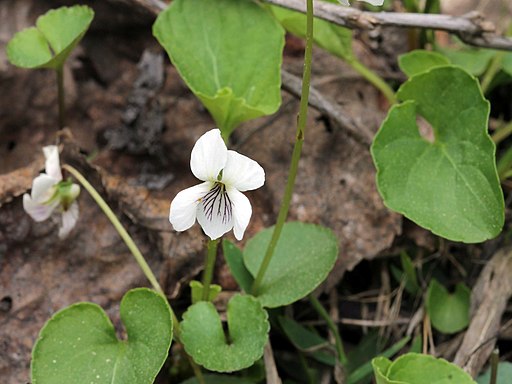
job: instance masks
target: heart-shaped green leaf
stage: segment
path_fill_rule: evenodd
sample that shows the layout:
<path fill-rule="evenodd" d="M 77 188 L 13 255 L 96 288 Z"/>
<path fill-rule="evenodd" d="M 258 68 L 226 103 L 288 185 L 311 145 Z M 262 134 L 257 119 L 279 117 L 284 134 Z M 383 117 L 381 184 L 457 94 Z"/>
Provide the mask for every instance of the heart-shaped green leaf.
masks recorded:
<path fill-rule="evenodd" d="M 51 68 L 56 69 L 61 68 L 64 62 L 86 32 L 94 16 L 93 10 L 86 6 L 77 5 L 70 7 L 63 7 L 49 11 L 37 19 L 35 27 L 28 28 L 17 33 L 7 45 L 7 55 L 10 62 L 18 67 L 29 68 Z"/>
<path fill-rule="evenodd" d="M 115 329 L 103 310 L 98 305 L 91 303 L 78 303 L 59 311 L 44 326 L 34 347 L 31 370 L 33 384 L 148 384 L 152 383 L 166 359 L 172 340 L 172 324 L 171 313 L 167 300 L 154 291 L 144 288 L 130 290 L 124 297 L 120 306 L 121 319 L 125 326 L 128 338 L 125 342 L 117 339 Z"/>
<path fill-rule="evenodd" d="M 384 357 L 378 357 L 372 360 L 372 363 L 377 384 L 476 384 L 469 375 L 459 367 L 443 359 L 437 359 L 432 356 L 421 354 L 409 353 L 399 357 L 393 362 Z"/>
<path fill-rule="evenodd" d="M 468 326 L 469 322 L 470 299 L 471 293 L 470 289 L 465 285 L 461 283 L 457 284 L 454 294 L 450 294 L 445 287 L 440 284 L 436 279 L 432 279 L 428 288 L 426 300 L 427 313 L 429 314 L 431 322 L 434 328 L 442 332 L 447 334 L 459 332 Z"/>
<path fill-rule="evenodd" d="M 338 255 L 338 242 L 331 230 L 317 225 L 294 222 L 284 224 L 283 229 L 272 259 L 257 293 L 257 297 L 264 307 L 278 307 L 292 303 L 304 297 L 315 289 L 327 276 L 333 267 Z M 274 227 L 270 227 L 260 232 L 247 242 L 244 252 L 244 263 L 252 275 L 256 277 L 271 238 Z"/>
<path fill-rule="evenodd" d="M 326 50 L 336 56 L 346 60 L 350 60 L 354 58 L 352 47 L 352 31 L 348 29 L 318 18 L 314 18 L 313 40 L 315 44 Z M 269 6 L 270 10 L 283 26 L 288 31 L 293 34 L 302 38 L 306 37 L 306 14 L 276 6 Z M 338 3 L 338 0 L 332 0 L 327 2 Z"/>
<path fill-rule="evenodd" d="M 409 77 L 426 71 L 435 67 L 450 65 L 450 61 L 446 57 L 439 53 L 430 51 L 422 50 L 415 50 L 399 56 L 399 65 L 401 70 Z"/>
<path fill-rule="evenodd" d="M 174 0 L 169 7 L 158 16 L 153 28 L 153 33 L 169 55 L 171 60 L 189 87 L 211 113 L 225 138 L 243 121 L 274 113 L 281 103 L 280 88 L 280 71 L 284 41 L 284 30 L 271 15 L 259 5 L 250 0 Z"/>
<path fill-rule="evenodd" d="M 392 108 L 373 142 L 372 155 L 377 168 L 377 184 L 380 193 L 388 207 L 403 214 L 413 221 L 439 235 L 451 240 L 472 243 L 480 242 L 494 237 L 500 232 L 504 222 L 504 203 L 495 165 L 495 147 L 487 132 L 489 104 L 483 97 L 477 80 L 458 67 L 445 66 L 414 76 L 399 89 L 398 97 L 405 102 Z M 416 121 L 418 113 L 432 125 L 436 140 L 432 144 L 420 135 Z"/>
<path fill-rule="evenodd" d="M 225 335 L 219 315 L 212 303 L 203 301 L 197 303 L 190 306 L 183 316 L 180 332 L 180 338 L 188 354 L 199 364 L 210 370 L 220 372 L 230 372 L 240 370 L 250 366 L 263 355 L 263 350 L 267 340 L 270 326 L 267 319 L 268 315 L 259 302 L 253 296 L 236 294 L 229 302 L 227 309 L 228 335 Z"/>

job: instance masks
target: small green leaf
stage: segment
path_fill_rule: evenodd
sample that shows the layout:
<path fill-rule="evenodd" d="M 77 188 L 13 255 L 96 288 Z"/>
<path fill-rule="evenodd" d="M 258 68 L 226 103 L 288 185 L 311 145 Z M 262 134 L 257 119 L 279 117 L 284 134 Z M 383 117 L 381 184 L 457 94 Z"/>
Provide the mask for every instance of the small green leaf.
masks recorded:
<path fill-rule="evenodd" d="M 349 60 L 355 59 L 352 48 L 352 31 L 347 28 L 341 27 L 327 21 L 318 18 L 314 18 L 314 34 L 313 39 L 315 44 L 341 59 Z M 288 32 L 305 39 L 306 33 L 306 15 L 300 12 L 290 10 L 276 6 L 270 6 L 269 8 L 274 15 Z M 338 3 L 337 0 L 327 1 L 333 3 Z"/>
<path fill-rule="evenodd" d="M 508 362 L 500 362 L 498 365 L 497 379 L 496 384 L 508 384 L 512 383 L 512 363 Z M 485 373 L 478 377 L 477 382 L 479 384 L 490 384 L 491 371 L 490 367 Z"/>
<path fill-rule="evenodd" d="M 37 19 L 35 27 L 28 28 L 17 33 L 7 45 L 7 55 L 10 62 L 14 65 L 25 68 L 51 68 L 56 69 L 61 68 L 64 62 L 86 32 L 94 16 L 93 10 L 86 6 L 77 5 L 70 7 L 63 7 L 49 11 Z"/>
<path fill-rule="evenodd" d="M 44 326 L 33 349 L 31 371 L 33 384 L 148 384 L 152 383 L 167 357 L 172 339 L 172 324 L 171 313 L 167 300 L 154 291 L 144 288 L 130 290 L 124 296 L 120 306 L 121 319 L 124 324 L 129 340 L 117 340 L 115 329 L 103 310 L 98 305 L 91 303 L 78 303 L 59 311 Z"/>
<path fill-rule="evenodd" d="M 191 291 L 192 304 L 202 300 L 203 290 L 203 285 L 200 281 L 192 280 L 189 284 Z M 210 284 L 208 301 L 213 301 L 218 295 L 222 290 L 222 286 L 215 284 Z"/>
<path fill-rule="evenodd" d="M 447 239 L 472 243 L 481 242 L 499 235 L 504 222 L 504 203 L 495 165 L 495 146 L 487 132 L 489 104 L 483 97 L 477 80 L 458 67 L 439 67 L 412 77 L 399 89 L 398 97 L 406 102 L 392 108 L 374 140 L 371 151 L 377 170 L 377 186 L 386 206 L 401 213 L 418 224 Z M 436 140 L 432 144 L 421 136 L 416 122 L 417 114 L 423 116 L 432 126 Z"/>
<path fill-rule="evenodd" d="M 255 382 L 245 378 L 234 376 L 210 374 L 206 375 L 203 375 L 204 381 L 205 384 L 255 384 Z M 200 384 L 200 382 L 194 377 L 180 383 L 183 384 Z"/>
<path fill-rule="evenodd" d="M 391 265 L 391 271 L 394 278 L 400 283 L 404 280 L 404 286 L 406 291 L 412 295 L 414 295 L 419 291 L 420 287 L 418 283 L 416 272 L 415 268 L 410 258 L 404 250 L 400 255 L 401 261 L 402 270 L 401 270 L 393 265 Z"/>
<path fill-rule="evenodd" d="M 263 350 L 268 338 L 269 326 L 267 319 L 268 315 L 259 302 L 251 296 L 237 294 L 228 302 L 227 314 L 229 334 L 225 336 L 219 315 L 212 303 L 203 301 L 197 303 L 190 306 L 183 316 L 181 327 L 180 337 L 187 352 L 197 363 L 212 371 L 223 372 L 230 372 L 240 370 L 250 366 L 263 355 Z"/>
<path fill-rule="evenodd" d="M 231 242 L 227 240 L 223 240 L 222 244 L 224 256 L 227 263 L 230 269 L 231 273 L 237 282 L 241 289 L 242 289 L 246 292 L 250 292 L 254 280 L 252 276 L 247 269 L 243 261 L 243 253 L 236 245 Z"/>
<path fill-rule="evenodd" d="M 433 327 L 441 332 L 449 334 L 458 332 L 466 328 L 469 323 L 470 298 L 471 294 L 470 289 L 462 283 L 457 284 L 455 291 L 452 295 L 436 280 L 432 278 L 427 293 L 426 302 L 427 312 L 430 318 Z"/>
<path fill-rule="evenodd" d="M 437 359 L 432 356 L 413 353 L 409 353 L 399 357 L 393 362 L 383 357 L 378 357 L 373 359 L 372 363 L 377 382 L 377 384 L 476 384 L 469 375 L 456 365 L 449 362 L 443 359 Z"/>
<path fill-rule="evenodd" d="M 487 68 L 492 58 L 496 53 L 496 51 L 488 49 L 472 48 L 462 47 L 458 49 L 453 49 L 439 48 L 438 46 L 437 50 L 448 58 L 452 64 L 459 66 L 474 76 L 479 76 L 483 74 Z"/>
<path fill-rule="evenodd" d="M 415 50 L 399 56 L 399 67 L 409 78 L 420 73 L 425 72 L 433 68 L 443 66 L 450 65 L 450 61 L 446 57 L 439 53 L 425 50 Z"/>
<path fill-rule="evenodd" d="M 338 242 L 332 231 L 327 228 L 316 225 L 296 222 L 291 222 L 284 225 L 279 241 L 275 249 L 274 254 L 258 292 L 257 297 L 264 307 L 274 308 L 292 303 L 304 297 L 315 289 L 327 276 L 333 267 L 338 255 Z M 263 259 L 273 231 L 275 227 L 270 227 L 260 232 L 247 242 L 244 252 L 244 261 L 247 268 L 253 276 L 256 276 Z"/>
<path fill-rule="evenodd" d="M 211 113 L 225 138 L 242 122 L 261 116 L 274 113 L 281 103 L 280 84 L 280 72 L 284 42 L 284 30 L 268 12 L 251 0 L 174 0 L 166 10 L 160 13 L 153 27 L 153 34 L 167 51 L 171 60 L 189 87 Z"/>

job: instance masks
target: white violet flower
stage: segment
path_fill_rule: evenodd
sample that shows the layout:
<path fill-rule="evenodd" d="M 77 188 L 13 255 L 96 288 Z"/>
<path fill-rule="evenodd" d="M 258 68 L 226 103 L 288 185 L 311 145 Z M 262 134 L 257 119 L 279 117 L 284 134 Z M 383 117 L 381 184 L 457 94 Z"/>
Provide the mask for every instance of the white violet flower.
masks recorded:
<path fill-rule="evenodd" d="M 382 6 L 384 2 L 384 0 L 358 0 L 360 1 L 364 1 L 374 6 Z M 342 5 L 346 6 L 350 6 L 350 4 L 348 0 L 338 0 Z"/>
<path fill-rule="evenodd" d="M 171 203 L 169 219 L 175 231 L 184 231 L 191 227 L 197 219 L 207 236 L 214 240 L 233 229 L 236 239 L 241 240 L 250 220 L 252 209 L 249 199 L 242 192 L 259 188 L 264 184 L 265 176 L 263 168 L 255 161 L 232 150 L 228 150 L 223 140 L 219 129 L 212 129 L 199 138 L 192 149 L 190 164 L 192 172 L 202 183 L 179 192 Z"/>
<path fill-rule="evenodd" d="M 24 194 L 23 199 L 23 205 L 24 209 L 35 221 L 40 222 L 49 218 L 55 209 L 61 212 L 61 224 L 59 230 L 59 238 L 65 238 L 76 224 L 79 214 L 77 201 L 75 201 L 80 192 L 80 187 L 68 180 L 64 181 L 62 177 L 59 158 L 59 154 L 57 146 L 47 146 L 42 149 L 46 160 L 45 165 L 46 173 L 42 173 L 33 180 L 31 194 Z"/>

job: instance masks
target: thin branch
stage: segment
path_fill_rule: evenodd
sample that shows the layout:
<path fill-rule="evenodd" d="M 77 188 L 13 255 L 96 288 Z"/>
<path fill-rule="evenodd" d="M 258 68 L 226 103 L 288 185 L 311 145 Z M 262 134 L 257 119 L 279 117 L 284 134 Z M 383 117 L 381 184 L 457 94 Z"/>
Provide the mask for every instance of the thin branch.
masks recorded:
<path fill-rule="evenodd" d="M 367 12 L 330 3 L 319 1 L 314 4 L 314 15 L 320 18 L 351 29 L 374 29 L 381 26 L 409 27 L 447 31 L 456 35 L 467 44 L 482 47 L 512 51 L 512 39 L 495 34 L 495 27 L 491 22 L 487 21 L 477 12 L 472 12 L 460 17 L 446 15 L 430 14 L 379 12 Z M 305 4 L 300 0 L 264 0 L 264 2 L 305 13 Z"/>
<path fill-rule="evenodd" d="M 407 28 L 411 27 L 425 29 L 442 30 L 456 35 L 467 44 L 480 47 L 512 51 L 512 39 L 496 34 L 494 24 L 484 19 L 482 15 L 475 11 L 459 17 L 439 14 L 398 13 L 390 12 L 367 12 L 330 3 L 318 1 L 314 5 L 314 15 L 320 18 L 351 29 L 374 29 L 378 27 L 393 26 Z M 138 6 L 156 15 L 166 7 L 166 3 L 160 0 L 110 0 Z M 263 0 L 264 2 L 305 13 L 305 3 L 300 0 Z"/>

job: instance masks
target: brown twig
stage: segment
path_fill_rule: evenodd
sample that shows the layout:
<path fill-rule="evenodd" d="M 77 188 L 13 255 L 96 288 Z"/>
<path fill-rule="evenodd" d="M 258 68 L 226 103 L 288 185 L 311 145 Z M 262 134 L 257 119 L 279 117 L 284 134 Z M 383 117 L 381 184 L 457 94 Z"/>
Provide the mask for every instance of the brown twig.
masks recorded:
<path fill-rule="evenodd" d="M 380 26 L 384 27 L 391 26 L 407 28 L 411 27 L 416 28 L 439 30 L 447 31 L 458 36 L 461 40 L 470 45 L 481 47 L 512 51 L 512 38 L 496 35 L 494 24 L 486 20 L 477 12 L 472 12 L 459 17 L 446 15 L 384 12 L 367 12 L 317 0 L 314 4 L 314 15 L 320 18 L 351 29 L 374 29 Z M 166 3 L 160 0 L 109 0 L 138 6 L 156 15 L 166 7 Z M 298 0 L 262 0 L 267 3 L 275 5 L 305 13 L 305 2 Z"/>
<path fill-rule="evenodd" d="M 512 281 L 510 277 L 512 273 L 512 247 L 499 250 L 486 265 L 472 291 L 471 310 L 472 314 L 470 324 L 463 341 L 456 355 L 454 362 L 463 368 L 474 377 L 482 368 L 493 351 L 500 328 L 500 323 L 508 300 L 512 295 Z"/>
<path fill-rule="evenodd" d="M 482 47 L 506 50 L 512 51 L 512 39 L 497 35 L 495 31 L 495 27 L 491 22 L 487 21 L 477 12 L 471 12 L 460 17 L 445 15 L 431 14 L 381 12 L 367 12 L 330 3 L 321 2 L 315 2 L 314 15 L 320 18 L 351 29 L 372 29 L 381 26 L 409 27 L 447 31 L 456 35 L 467 44 Z M 264 0 L 265 2 L 304 13 L 306 8 L 301 0 Z"/>

